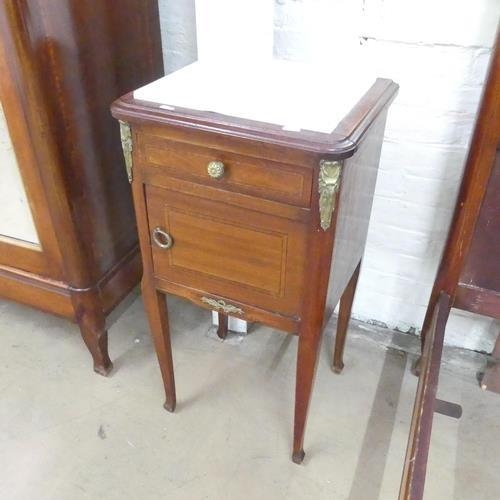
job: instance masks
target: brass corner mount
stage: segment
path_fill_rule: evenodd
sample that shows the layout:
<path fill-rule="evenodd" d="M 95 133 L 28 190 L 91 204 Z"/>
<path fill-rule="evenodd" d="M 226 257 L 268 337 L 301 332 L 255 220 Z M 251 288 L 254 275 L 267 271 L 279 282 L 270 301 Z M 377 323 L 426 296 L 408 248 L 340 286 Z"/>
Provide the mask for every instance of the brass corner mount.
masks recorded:
<path fill-rule="evenodd" d="M 342 167 L 342 162 L 340 161 L 320 160 L 319 185 L 318 187 L 320 196 L 319 201 L 320 223 L 321 227 L 325 232 L 330 227 L 333 213 L 335 209 L 336 195 L 339 190 Z"/>

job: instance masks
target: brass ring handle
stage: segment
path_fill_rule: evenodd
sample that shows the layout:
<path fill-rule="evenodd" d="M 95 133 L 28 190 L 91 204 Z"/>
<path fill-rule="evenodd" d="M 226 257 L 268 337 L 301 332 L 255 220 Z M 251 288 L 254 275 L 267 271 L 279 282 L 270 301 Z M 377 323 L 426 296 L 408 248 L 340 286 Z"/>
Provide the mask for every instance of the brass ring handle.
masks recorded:
<path fill-rule="evenodd" d="M 214 179 L 220 179 L 224 176 L 225 172 L 225 166 L 223 162 L 221 161 L 210 161 L 207 166 L 207 171 L 209 176 Z"/>
<path fill-rule="evenodd" d="M 159 247 L 163 249 L 170 249 L 173 245 L 173 238 L 167 233 L 157 226 L 152 233 L 152 237 L 155 244 Z"/>

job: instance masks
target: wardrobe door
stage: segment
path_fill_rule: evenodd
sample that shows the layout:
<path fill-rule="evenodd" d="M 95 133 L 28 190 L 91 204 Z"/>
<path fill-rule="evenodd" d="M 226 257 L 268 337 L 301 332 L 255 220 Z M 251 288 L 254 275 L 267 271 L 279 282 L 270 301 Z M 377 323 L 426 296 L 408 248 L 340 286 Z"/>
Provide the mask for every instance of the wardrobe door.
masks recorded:
<path fill-rule="evenodd" d="M 27 94 L 30 84 L 24 81 L 20 59 L 16 49 L 16 42 L 13 30 L 7 21 L 7 8 L 4 3 L 0 8 L 0 204 L 0 267 L 5 266 L 56 279 L 62 279 L 59 253 L 43 185 L 39 173 L 39 168 L 27 122 L 27 116 L 30 111 L 29 99 Z"/>

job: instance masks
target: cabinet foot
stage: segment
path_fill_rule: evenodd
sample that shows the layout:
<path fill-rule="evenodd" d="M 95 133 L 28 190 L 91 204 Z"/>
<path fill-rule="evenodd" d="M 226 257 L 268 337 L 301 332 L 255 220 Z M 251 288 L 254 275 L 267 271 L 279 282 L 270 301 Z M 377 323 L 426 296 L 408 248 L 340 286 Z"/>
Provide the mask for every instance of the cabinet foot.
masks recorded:
<path fill-rule="evenodd" d="M 107 331 L 100 333 L 93 330 L 88 331 L 80 325 L 81 333 L 86 345 L 92 356 L 93 360 L 93 368 L 95 372 L 103 376 L 108 376 L 113 369 L 113 365 L 109 357 L 108 350 L 108 340 Z"/>
<path fill-rule="evenodd" d="M 341 374 L 343 370 L 344 366 L 344 365 L 343 361 L 339 361 L 338 363 L 334 363 L 332 368 L 335 374 Z"/>
<path fill-rule="evenodd" d="M 109 358 L 109 356 L 107 360 L 107 361 L 103 363 L 99 363 L 99 364 L 94 363 L 94 372 L 95 372 L 103 376 L 108 376 L 111 372 L 113 369 L 113 364 Z"/>
<path fill-rule="evenodd" d="M 165 410 L 166 410 L 171 413 L 172 413 L 175 411 L 176 403 L 175 401 L 171 402 L 166 401 L 163 406 Z"/>
<path fill-rule="evenodd" d="M 299 450 L 301 451 L 295 452 L 292 455 L 292 461 L 297 464 L 302 464 L 303 460 L 305 456 L 305 452 L 303 450 Z"/>

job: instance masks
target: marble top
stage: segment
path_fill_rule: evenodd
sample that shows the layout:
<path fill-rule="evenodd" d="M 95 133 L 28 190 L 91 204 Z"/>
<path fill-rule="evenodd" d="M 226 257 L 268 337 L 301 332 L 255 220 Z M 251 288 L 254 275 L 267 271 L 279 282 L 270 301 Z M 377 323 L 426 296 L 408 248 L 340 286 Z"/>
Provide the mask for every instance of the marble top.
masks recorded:
<path fill-rule="evenodd" d="M 331 133 L 375 81 L 375 73 L 362 63 L 349 61 L 349 66 L 335 64 L 336 69 L 278 60 L 270 60 L 256 63 L 232 62 L 219 63 L 196 62 L 134 91 L 134 98 L 155 103 L 166 109 L 185 108 L 195 110 L 213 112 L 229 116 L 275 124 L 292 131 L 306 130 Z"/>

